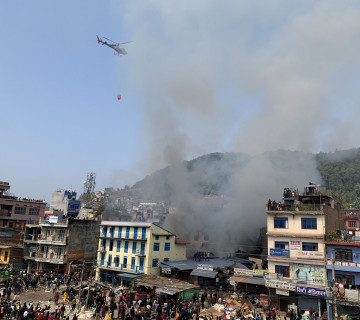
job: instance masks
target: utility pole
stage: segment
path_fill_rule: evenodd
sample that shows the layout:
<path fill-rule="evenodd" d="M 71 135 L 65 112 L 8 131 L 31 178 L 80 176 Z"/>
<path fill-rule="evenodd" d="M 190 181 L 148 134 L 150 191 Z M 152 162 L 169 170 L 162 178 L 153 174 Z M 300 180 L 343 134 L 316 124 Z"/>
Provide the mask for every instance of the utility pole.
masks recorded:
<path fill-rule="evenodd" d="M 332 302 L 333 306 L 334 320 L 338 320 L 338 314 L 336 296 L 336 291 L 335 274 L 335 266 L 334 268 L 335 263 L 334 254 L 334 250 L 331 254 L 332 260 L 331 258 L 332 266 Z"/>

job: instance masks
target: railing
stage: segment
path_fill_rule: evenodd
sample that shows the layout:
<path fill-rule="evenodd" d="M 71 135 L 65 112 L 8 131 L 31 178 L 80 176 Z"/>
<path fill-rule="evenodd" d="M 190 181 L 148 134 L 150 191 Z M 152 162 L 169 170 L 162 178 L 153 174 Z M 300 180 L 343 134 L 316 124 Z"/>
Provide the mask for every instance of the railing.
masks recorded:
<path fill-rule="evenodd" d="M 266 207 L 267 211 L 320 211 L 323 209 L 323 205 L 317 204 L 305 204 L 293 205 L 289 205 L 281 203 L 277 203 L 276 205 L 267 205 Z"/>

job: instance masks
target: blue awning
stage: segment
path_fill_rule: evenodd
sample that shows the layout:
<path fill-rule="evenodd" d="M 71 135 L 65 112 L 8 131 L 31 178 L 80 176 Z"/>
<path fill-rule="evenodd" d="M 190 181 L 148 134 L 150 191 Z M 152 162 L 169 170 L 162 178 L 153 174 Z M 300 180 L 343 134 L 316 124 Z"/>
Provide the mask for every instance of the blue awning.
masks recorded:
<path fill-rule="evenodd" d="M 190 274 L 190 275 L 195 276 L 209 278 L 215 278 L 217 274 L 217 272 L 213 271 L 202 270 L 194 269 Z"/>
<path fill-rule="evenodd" d="M 122 273 L 117 276 L 124 278 L 123 279 L 133 280 L 132 279 L 145 275 L 143 274 L 136 274 L 126 273 Z"/>

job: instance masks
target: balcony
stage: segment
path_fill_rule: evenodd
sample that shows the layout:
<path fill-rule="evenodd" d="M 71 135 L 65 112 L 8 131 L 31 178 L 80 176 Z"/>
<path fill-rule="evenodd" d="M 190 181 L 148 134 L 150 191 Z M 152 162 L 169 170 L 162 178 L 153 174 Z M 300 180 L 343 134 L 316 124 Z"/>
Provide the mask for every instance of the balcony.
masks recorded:
<path fill-rule="evenodd" d="M 47 262 L 57 264 L 63 264 L 64 262 L 64 255 L 57 256 L 55 253 L 48 253 L 38 252 L 35 256 L 35 261 L 40 262 Z"/>
<path fill-rule="evenodd" d="M 106 248 L 104 247 L 99 247 L 97 251 L 100 252 L 106 252 Z"/>
<path fill-rule="evenodd" d="M 57 236 L 51 236 L 45 237 L 47 236 L 40 236 L 37 242 L 40 244 L 53 244 L 66 245 L 66 238 Z"/>

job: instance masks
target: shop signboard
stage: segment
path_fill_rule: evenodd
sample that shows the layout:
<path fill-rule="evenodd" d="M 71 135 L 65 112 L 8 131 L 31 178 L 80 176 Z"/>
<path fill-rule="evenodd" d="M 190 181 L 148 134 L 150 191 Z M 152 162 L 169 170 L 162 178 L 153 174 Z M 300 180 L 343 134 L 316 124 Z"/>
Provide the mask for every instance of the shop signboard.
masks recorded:
<path fill-rule="evenodd" d="M 48 222 L 51 224 L 55 224 L 58 223 L 58 216 L 49 216 Z"/>
<path fill-rule="evenodd" d="M 191 290 L 186 290 L 180 293 L 181 300 L 184 300 L 193 299 L 194 295 L 196 296 L 194 297 L 198 297 L 199 295 L 199 291 L 196 289 L 189 289 Z"/>
<path fill-rule="evenodd" d="M 289 296 L 289 292 L 288 290 L 276 289 L 276 294 L 278 295 Z"/>
<path fill-rule="evenodd" d="M 0 232 L 0 237 L 12 237 L 13 236 L 13 232 Z"/>
<path fill-rule="evenodd" d="M 324 266 L 311 265 L 301 264 L 293 264 L 294 280 L 294 282 L 298 284 L 317 285 L 324 285 L 326 280 L 326 274 Z"/>
<path fill-rule="evenodd" d="M 266 287 L 270 287 L 279 289 L 283 289 L 291 291 L 295 291 L 296 289 L 296 285 L 293 283 L 283 281 L 271 280 L 265 280 L 265 285 Z"/>
<path fill-rule="evenodd" d="M 300 250 L 301 248 L 301 241 L 298 239 L 292 239 L 294 240 L 290 240 L 290 249 L 293 250 Z"/>
<path fill-rule="evenodd" d="M 205 264 L 198 264 L 197 267 L 197 269 L 203 270 L 212 271 L 214 270 L 213 265 Z"/>
<path fill-rule="evenodd" d="M 253 275 L 253 270 L 249 269 L 238 268 L 234 268 L 234 275 L 237 276 L 247 276 L 252 277 Z"/>
<path fill-rule="evenodd" d="M 171 268 L 169 267 L 162 267 L 161 269 L 164 274 L 171 274 Z"/>
<path fill-rule="evenodd" d="M 320 260 L 324 259 L 324 253 L 316 251 L 298 251 L 297 254 L 297 258 L 306 259 L 315 259 Z"/>
<path fill-rule="evenodd" d="M 83 260 L 84 258 L 84 250 L 69 250 L 68 253 L 67 257 L 67 261 L 79 260 Z"/>
<path fill-rule="evenodd" d="M 287 257 L 291 256 L 289 254 L 289 250 L 285 249 L 270 248 L 270 256 L 281 257 Z"/>
<path fill-rule="evenodd" d="M 310 287 L 300 286 L 296 286 L 296 293 L 300 294 L 301 295 L 313 296 L 317 297 L 321 297 L 325 298 L 326 297 L 326 293 L 325 289 L 314 288 Z"/>

